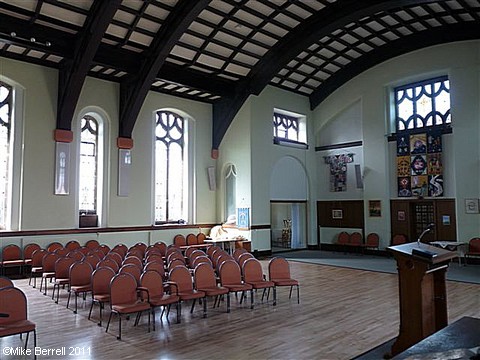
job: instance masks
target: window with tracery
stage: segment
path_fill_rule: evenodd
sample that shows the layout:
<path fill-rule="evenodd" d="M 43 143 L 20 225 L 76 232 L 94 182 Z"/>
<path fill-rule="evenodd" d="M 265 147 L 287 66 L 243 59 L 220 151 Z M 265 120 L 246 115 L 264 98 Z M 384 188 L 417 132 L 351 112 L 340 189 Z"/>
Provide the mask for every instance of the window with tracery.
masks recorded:
<path fill-rule="evenodd" d="M 295 117 L 275 112 L 273 118 L 273 122 L 274 138 L 287 140 L 294 141 L 299 141 L 299 119 Z"/>
<path fill-rule="evenodd" d="M 187 153 L 186 130 L 187 122 L 185 118 L 174 112 L 161 110 L 156 113 L 155 138 L 155 223 L 159 224 L 171 222 L 178 222 L 187 221 L 188 213 L 187 178 L 188 172 L 186 167 L 187 163 Z"/>
<path fill-rule="evenodd" d="M 396 132 L 408 132 L 418 130 L 424 130 L 447 127 L 451 123 L 450 102 L 450 84 L 447 76 L 436 78 L 401 86 L 394 89 L 395 97 L 396 119 Z"/>
<path fill-rule="evenodd" d="M 11 186 L 11 181 L 12 175 L 10 170 L 11 166 L 11 142 L 10 142 L 12 130 L 12 103 L 13 94 L 12 87 L 4 83 L 0 82 L 0 229 L 5 229 L 8 227 L 8 223 Z"/>
<path fill-rule="evenodd" d="M 98 131 L 99 123 L 91 116 L 87 115 L 82 118 L 81 123 L 80 161 L 79 170 L 79 209 L 80 215 L 92 215 L 97 214 L 97 184 L 98 162 Z"/>

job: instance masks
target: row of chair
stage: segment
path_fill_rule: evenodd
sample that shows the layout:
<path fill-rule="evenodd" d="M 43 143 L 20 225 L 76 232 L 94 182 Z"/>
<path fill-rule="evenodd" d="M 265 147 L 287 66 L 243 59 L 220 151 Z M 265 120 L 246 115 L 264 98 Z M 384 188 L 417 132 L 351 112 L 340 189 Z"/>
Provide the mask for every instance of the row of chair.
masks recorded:
<path fill-rule="evenodd" d="M 345 252 L 349 248 L 353 248 L 359 250 L 363 253 L 364 249 L 377 249 L 378 251 L 379 245 L 379 237 L 377 233 L 369 233 L 366 238 L 366 242 L 363 242 L 363 235 L 359 232 L 354 232 L 350 234 L 344 231 L 339 233 L 337 240 L 337 244 L 343 248 L 341 249 Z"/>
<path fill-rule="evenodd" d="M 24 348 L 26 350 L 28 346 L 29 334 L 33 331 L 34 341 L 34 349 L 37 345 L 36 328 L 36 324 L 28 319 L 27 303 L 27 299 L 23 291 L 15 287 L 12 281 L 6 277 L 0 276 L 0 338 L 16 335 L 20 335 L 21 338 L 24 333 L 27 333 Z"/>
<path fill-rule="evenodd" d="M 70 266 L 70 275 L 77 263 L 84 266 L 83 274 L 89 274 L 88 283 L 85 275 L 85 283 L 80 285 L 72 285 L 72 276 L 68 280 L 59 272 L 55 271 L 53 298 L 57 290 L 57 304 L 61 286 L 67 286 L 69 294 L 67 302 L 67 308 L 69 303 L 71 294 L 75 293 L 75 301 L 79 293 L 92 292 L 92 301 L 89 313 L 90 318 L 94 304 L 100 304 L 100 326 L 102 317 L 102 311 L 105 303 L 110 302 L 111 311 L 106 331 L 114 314 L 118 314 L 119 322 L 119 331 L 118 338 L 121 339 L 121 320 L 123 315 L 132 311 L 137 313 L 135 324 L 139 321 L 141 313 L 147 309 L 151 309 L 155 329 L 155 314 L 154 309 L 159 306 L 164 306 L 162 313 L 167 309 L 167 317 L 171 304 L 177 303 L 177 322 L 181 317 L 181 302 L 191 300 L 192 293 L 188 290 L 188 285 L 196 291 L 193 297 L 192 311 L 195 304 L 195 297 L 200 296 L 204 304 L 204 316 L 206 316 L 207 297 L 215 296 L 215 306 L 220 304 L 219 296 L 224 295 L 225 290 L 218 286 L 216 274 L 210 264 L 200 262 L 193 271 L 185 266 L 177 266 L 170 269 L 167 277 L 164 273 L 168 256 L 182 251 L 174 246 L 167 247 L 164 243 L 158 243 L 149 247 L 144 244 L 138 244 L 128 250 L 125 245 L 119 245 L 110 250 L 106 247 L 86 250 L 79 248 L 69 252 L 56 261 L 57 270 L 64 269 L 71 260 L 64 260 L 75 258 L 75 263 Z M 136 293 L 135 300 L 130 306 L 125 307 L 127 294 L 131 294 L 129 299 L 133 301 L 132 293 Z M 136 287 L 134 292 L 123 290 L 132 288 L 128 283 L 132 284 L 131 277 Z M 86 252 L 83 258 L 77 258 L 73 255 L 82 251 Z M 97 257 L 97 262 L 95 266 L 85 260 Z M 190 248 L 185 249 L 185 253 L 192 253 L 200 249 Z M 165 279 L 165 283 L 171 294 L 164 292 L 163 286 Z M 278 281 L 285 283 L 287 279 L 280 277 Z M 117 295 L 116 287 L 117 283 L 121 284 Z M 227 297 L 227 311 L 229 311 L 229 297 Z M 234 291 L 226 286 L 222 287 L 228 289 L 228 293 Z M 100 281 L 102 275 L 107 281 Z M 196 283 L 191 279 L 197 278 Z M 120 302 L 115 302 L 118 297 Z M 233 265 L 225 265 L 225 268 Z M 261 264 L 255 259 L 259 266 Z M 78 288 L 74 286 L 83 286 Z"/>
<path fill-rule="evenodd" d="M 173 244 L 181 249 L 184 249 L 191 246 L 201 248 L 205 248 L 211 245 L 204 242 L 206 238 L 206 236 L 204 233 L 200 232 L 201 233 L 195 234 L 191 233 L 186 236 L 179 234 L 175 235 L 173 240 Z"/>

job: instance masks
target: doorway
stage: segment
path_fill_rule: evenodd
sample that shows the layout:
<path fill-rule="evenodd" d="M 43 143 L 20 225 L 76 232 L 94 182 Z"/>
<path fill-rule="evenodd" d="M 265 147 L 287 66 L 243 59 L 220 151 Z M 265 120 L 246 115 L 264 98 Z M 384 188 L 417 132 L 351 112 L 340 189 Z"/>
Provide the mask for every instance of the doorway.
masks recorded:
<path fill-rule="evenodd" d="M 271 201 L 271 207 L 270 211 L 271 217 L 271 245 L 272 253 L 286 251 L 294 249 L 305 249 L 307 233 L 306 228 L 307 205 L 305 201 L 293 202 Z"/>

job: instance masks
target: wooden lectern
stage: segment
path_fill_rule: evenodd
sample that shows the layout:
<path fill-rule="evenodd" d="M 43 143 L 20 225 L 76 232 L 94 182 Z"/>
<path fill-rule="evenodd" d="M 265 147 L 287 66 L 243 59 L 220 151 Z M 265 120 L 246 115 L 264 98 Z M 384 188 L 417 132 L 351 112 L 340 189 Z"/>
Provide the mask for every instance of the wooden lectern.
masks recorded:
<path fill-rule="evenodd" d="M 393 253 L 397 263 L 399 280 L 400 314 L 400 328 L 399 335 L 392 346 L 391 355 L 394 356 L 448 325 L 446 286 L 445 282 L 448 265 L 451 259 L 457 256 L 456 252 L 446 250 L 422 243 L 414 242 L 386 248 Z"/>

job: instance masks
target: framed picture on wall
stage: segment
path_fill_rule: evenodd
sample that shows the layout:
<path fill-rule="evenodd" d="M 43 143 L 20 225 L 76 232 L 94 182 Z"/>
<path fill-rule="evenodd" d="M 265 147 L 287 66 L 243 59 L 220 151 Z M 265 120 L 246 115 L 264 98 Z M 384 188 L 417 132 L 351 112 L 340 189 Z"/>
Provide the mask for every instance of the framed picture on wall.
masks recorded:
<path fill-rule="evenodd" d="M 478 214 L 479 212 L 479 199 L 475 198 L 471 198 L 469 199 L 465 199 L 465 212 L 468 214 Z"/>
<path fill-rule="evenodd" d="M 333 210 L 332 211 L 332 218 L 335 219 L 343 219 L 343 210 L 341 209 L 335 209 Z"/>
<path fill-rule="evenodd" d="M 405 211 L 398 211 L 397 216 L 397 220 L 400 221 L 405 221 L 406 218 Z"/>
<path fill-rule="evenodd" d="M 369 200 L 369 209 L 368 207 L 370 217 L 381 217 L 381 201 L 379 200 Z"/>

